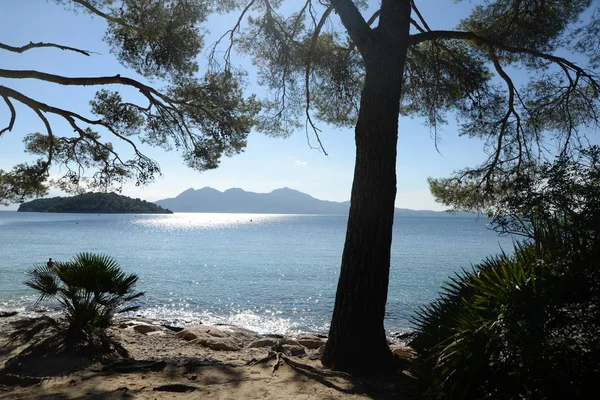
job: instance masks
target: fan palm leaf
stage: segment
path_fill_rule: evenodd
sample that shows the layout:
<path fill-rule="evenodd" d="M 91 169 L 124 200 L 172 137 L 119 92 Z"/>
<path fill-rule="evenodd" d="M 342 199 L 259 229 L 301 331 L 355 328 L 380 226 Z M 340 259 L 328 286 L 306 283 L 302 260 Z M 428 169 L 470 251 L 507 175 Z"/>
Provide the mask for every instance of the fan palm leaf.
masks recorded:
<path fill-rule="evenodd" d="M 40 266 L 29 273 L 29 280 L 24 283 L 39 293 L 38 303 L 49 298 L 55 299 L 63 311 L 66 327 L 62 328 L 59 322 L 49 317 L 44 317 L 25 323 L 16 330 L 15 337 L 28 341 L 38 334 L 48 329 L 54 329 L 56 338 L 61 337 L 61 343 L 68 347 L 77 346 L 83 343 L 105 347 L 110 341 L 103 332 L 112 325 L 115 314 L 139 309 L 136 305 L 125 304 L 144 295 L 143 291 L 137 293 L 134 289 L 138 279 L 137 275 L 124 273 L 116 260 L 108 256 L 89 253 L 80 253 L 68 262 L 57 262 L 54 267 Z M 111 346 L 122 354 L 124 349 L 120 346 Z"/>

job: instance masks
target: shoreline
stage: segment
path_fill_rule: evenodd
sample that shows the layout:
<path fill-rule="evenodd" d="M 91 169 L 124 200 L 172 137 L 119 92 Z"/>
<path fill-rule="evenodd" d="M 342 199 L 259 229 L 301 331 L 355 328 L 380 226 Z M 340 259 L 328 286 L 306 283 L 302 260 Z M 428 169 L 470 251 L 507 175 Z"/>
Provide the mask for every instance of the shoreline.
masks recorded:
<path fill-rule="evenodd" d="M 221 327 L 229 327 L 250 332 L 256 336 L 265 337 L 285 337 L 294 338 L 300 335 L 309 334 L 327 338 L 328 330 L 307 330 L 293 329 L 282 332 L 276 330 L 272 331 L 267 328 L 261 327 L 257 329 L 257 324 L 237 324 L 228 322 L 226 317 L 214 317 L 208 321 L 200 316 L 193 318 L 180 317 L 178 318 L 162 318 L 140 314 L 139 310 L 134 314 L 115 315 L 115 326 L 119 324 L 121 320 L 132 321 L 138 321 L 141 325 L 145 324 L 153 326 L 168 327 L 183 329 L 199 325 Z M 24 319 L 45 315 L 53 317 L 61 316 L 58 310 L 47 308 L 45 309 L 23 311 L 0 309 L 0 329 L 2 326 L 2 321 L 8 319 L 1 314 L 8 312 L 10 313 L 14 312 L 18 313 L 7 318 Z M 399 330 L 386 330 L 386 336 L 389 344 L 406 346 L 413 331 L 412 329 L 401 329 Z"/>
<path fill-rule="evenodd" d="M 118 360 L 102 363 L 71 356 L 25 357 L 16 364 L 12 363 L 8 371 L 0 370 L 0 399 L 19 398 L 135 398 L 144 399 L 167 398 L 196 398 L 293 399 L 300 398 L 310 400 L 351 397 L 355 399 L 373 398 L 368 391 L 354 380 L 340 374 L 315 378 L 315 371 L 321 371 L 320 357 L 326 338 L 310 334 L 299 335 L 294 338 L 277 335 L 261 335 L 245 329 L 226 325 L 195 325 L 176 332 L 172 327 L 166 327 L 144 318 L 119 317 L 107 332 L 129 352 L 130 360 Z M 21 319 L 19 314 L 0 319 L 0 368 L 5 367 L 8 360 L 21 352 L 26 346 L 18 344 L 6 345 L 6 335 L 11 328 L 11 322 Z M 410 348 L 391 344 L 392 351 L 403 358 L 411 358 Z M 400 379 L 406 379 L 405 374 L 398 374 Z M 157 391 L 169 392 L 161 395 Z M 282 355 L 274 357 L 275 352 Z"/>

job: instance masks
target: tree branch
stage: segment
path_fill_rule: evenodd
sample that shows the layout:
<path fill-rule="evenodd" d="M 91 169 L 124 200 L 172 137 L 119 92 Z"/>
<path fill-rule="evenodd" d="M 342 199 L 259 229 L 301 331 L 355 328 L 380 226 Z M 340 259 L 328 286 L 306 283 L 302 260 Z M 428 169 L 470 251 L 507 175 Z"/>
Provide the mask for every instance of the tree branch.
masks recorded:
<path fill-rule="evenodd" d="M 376 10 L 371 17 L 367 20 L 367 24 L 370 26 L 374 25 L 373 24 L 376 20 L 381 14 L 381 10 Z"/>
<path fill-rule="evenodd" d="M 6 132 L 8 131 L 12 131 L 16 118 L 16 111 L 14 107 L 14 106 L 10 100 L 6 95 L 2 95 L 2 97 L 7 105 L 11 113 L 11 117 L 8 126 L 0 130 L 0 136 Z"/>
<path fill-rule="evenodd" d="M 90 56 L 92 52 L 85 50 L 80 49 L 53 43 L 40 42 L 36 43 L 30 42 L 29 44 L 19 47 L 11 46 L 0 42 L 0 49 L 18 53 L 22 53 L 29 50 L 36 48 L 57 48 L 64 51 L 70 51 L 82 54 L 86 56 Z"/>
<path fill-rule="evenodd" d="M 138 28 L 134 26 L 127 23 L 124 19 L 111 16 L 103 12 L 91 4 L 87 1 L 83 0 L 70 0 L 73 2 L 85 8 L 92 13 L 111 22 L 134 30 L 138 30 Z"/>
<path fill-rule="evenodd" d="M 339 16 L 349 35 L 363 57 L 369 48 L 372 36 L 372 30 L 367 23 L 354 3 L 350 0 L 330 0 L 330 2 Z"/>
<path fill-rule="evenodd" d="M 54 83 L 67 86 L 95 86 L 117 84 L 134 87 L 140 90 L 149 99 L 151 94 L 171 104 L 173 101 L 153 88 L 145 85 L 140 82 L 130 78 L 122 77 L 120 75 L 100 77 L 67 77 L 59 75 L 50 74 L 33 70 L 10 70 L 0 69 L 0 77 L 12 79 L 36 79 Z"/>
<path fill-rule="evenodd" d="M 314 31 L 309 49 L 305 71 L 305 86 L 306 104 L 305 111 L 307 122 L 312 128 L 321 149 L 325 155 L 328 155 L 321 142 L 319 134 L 320 130 L 315 125 L 310 114 L 310 104 L 311 100 L 310 89 L 310 78 L 312 55 L 316 46 L 320 33 L 328 17 L 333 10 L 333 6 L 329 6 L 323 14 Z M 309 146 L 311 146 L 309 140 Z M 308 138 L 308 131 L 307 136 Z"/>
<path fill-rule="evenodd" d="M 225 62 L 225 67 L 227 70 L 230 64 L 230 59 L 231 51 L 233 47 L 234 43 L 234 35 L 241 25 L 242 21 L 244 17 L 256 0 L 250 0 L 242 11 L 233 28 L 224 33 L 211 47 L 212 47 L 209 58 L 210 60 L 214 60 L 214 56 L 217 47 L 222 40 L 229 34 L 229 44 L 224 56 Z"/>
<path fill-rule="evenodd" d="M 419 9 L 417 8 L 415 3 L 414 0 L 411 0 L 411 8 L 413 9 L 417 16 L 419 20 L 423 25 L 423 26 L 427 31 L 431 31 L 431 29 L 424 18 Z"/>
<path fill-rule="evenodd" d="M 77 124 L 76 119 L 91 125 L 99 125 L 108 129 L 113 134 L 130 145 L 138 158 L 148 163 L 155 163 L 140 152 L 135 144 L 130 140 L 121 135 L 101 120 L 91 120 L 76 113 L 51 106 L 37 101 L 14 90 L 4 86 L 0 85 L 0 94 L 4 97 L 9 97 L 25 105 L 35 112 L 44 124 L 48 133 L 50 141 L 50 145 L 48 151 L 48 158 L 45 163 L 45 171 L 47 171 L 53 158 L 54 147 L 53 134 L 49 122 L 42 112 L 46 112 L 57 115 L 65 119 L 74 130 L 79 134 L 80 138 L 85 138 L 112 154 L 114 158 L 113 160 L 117 160 L 121 165 L 133 167 L 141 173 L 144 173 L 138 166 L 129 162 L 124 162 L 112 147 L 98 140 L 90 135 Z M 78 160 L 77 163 L 81 171 L 82 161 Z M 77 159 L 77 153 L 75 152 L 75 156 Z"/>
<path fill-rule="evenodd" d="M 420 26 L 418 22 L 411 18 L 410 22 L 418 31 L 422 33 L 426 32 L 426 30 L 422 27 Z"/>
<path fill-rule="evenodd" d="M 489 51 L 496 70 L 509 87 L 510 92 L 518 95 L 508 76 L 499 66 L 495 51 L 500 50 L 511 53 L 524 54 L 548 61 L 555 64 L 562 70 L 569 82 L 569 84 L 564 94 L 567 105 L 570 100 L 570 94 L 576 90 L 581 77 L 593 92 L 593 96 L 598 97 L 600 93 L 600 77 L 592 72 L 583 69 L 567 59 L 527 48 L 506 45 L 502 43 L 488 39 L 470 32 L 452 31 L 432 31 L 411 35 L 410 43 L 413 45 L 426 41 L 447 40 L 461 40 L 472 41 L 475 45 L 486 47 Z M 567 133 L 567 145 L 574 128 L 571 123 L 570 110 L 567 106 L 570 127 Z M 519 98 L 525 110 L 531 114 L 526 105 L 519 96 Z M 570 71 L 574 72 L 577 78 L 574 82 Z M 540 143 L 539 137 L 536 137 L 538 144 Z M 525 142 L 526 151 L 529 151 Z M 520 141 L 518 145 L 523 145 Z"/>
<path fill-rule="evenodd" d="M 300 11 L 299 11 L 297 16 L 293 25 L 293 30 L 292 28 L 291 36 L 293 37 L 297 34 L 298 30 L 301 26 L 301 23 L 304 18 L 305 13 L 311 4 L 311 0 L 306 0 L 305 4 L 304 5 Z"/>
<path fill-rule="evenodd" d="M 54 137 L 51 126 L 48 120 L 39 109 L 34 109 L 34 111 L 38 116 L 43 123 L 46 129 L 49 139 L 50 144 L 48 148 L 48 155 L 47 160 L 44 164 L 45 168 L 45 172 L 47 172 L 51 165 L 54 153 Z"/>
<path fill-rule="evenodd" d="M 576 71 L 583 71 L 583 69 L 564 58 L 552 55 L 527 48 L 512 46 L 497 42 L 471 32 L 457 31 L 428 31 L 430 32 L 418 33 L 410 36 L 409 42 L 412 46 L 426 41 L 443 40 L 452 40 L 450 39 L 471 41 L 478 45 L 482 45 L 488 47 L 492 47 L 512 53 L 525 54 L 551 61 L 560 65 L 564 65 Z"/>
<path fill-rule="evenodd" d="M 501 122 L 500 130 L 498 134 L 495 155 L 489 167 L 488 171 L 484 177 L 484 181 L 489 182 L 490 177 L 498 163 L 502 150 L 502 144 L 504 136 L 507 131 L 510 116 L 515 115 L 519 121 L 519 117 L 514 108 L 515 88 L 513 82 L 503 69 L 493 49 L 490 49 L 490 58 L 491 58 L 495 68 L 498 73 L 506 83 L 509 91 L 508 109 Z M 517 125 L 517 130 L 520 128 Z"/>

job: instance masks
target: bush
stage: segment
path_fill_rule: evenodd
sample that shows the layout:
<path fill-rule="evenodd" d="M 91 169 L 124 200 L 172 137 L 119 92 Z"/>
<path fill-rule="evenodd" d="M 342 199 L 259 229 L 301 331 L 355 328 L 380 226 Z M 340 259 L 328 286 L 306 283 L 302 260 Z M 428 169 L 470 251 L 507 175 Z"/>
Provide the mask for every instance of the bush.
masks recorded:
<path fill-rule="evenodd" d="M 432 189 L 439 199 L 461 209 L 484 209 L 498 232 L 520 235 L 527 238 L 525 243 L 517 246 L 513 256 L 502 255 L 490 258 L 472 269 L 457 275 L 444 287 L 439 299 L 419 311 L 415 321 L 417 333 L 412 345 L 420 356 L 413 368 L 422 386 L 422 392 L 433 398 L 530 398 L 538 399 L 565 398 L 585 398 L 584 394 L 595 392 L 594 384 L 600 377 L 600 245 L 600 146 L 590 146 L 569 154 L 560 154 L 554 162 L 526 165 L 515 174 L 508 174 L 494 192 L 480 192 L 477 185 L 458 185 L 450 181 L 433 182 Z"/>
<path fill-rule="evenodd" d="M 424 394 L 431 398 L 533 398 L 540 399 L 563 398 L 583 398 L 600 376 L 600 336 L 600 239 L 595 230 L 574 231 L 572 226 L 561 221 L 538 223 L 538 236 L 535 241 L 516 246 L 513 256 L 505 255 L 489 258 L 469 271 L 463 271 L 445 285 L 439 299 L 419 311 L 415 321 L 417 335 L 411 344 L 419 356 L 414 368 Z"/>
<path fill-rule="evenodd" d="M 109 256 L 84 253 L 80 253 L 69 262 L 59 262 L 53 267 L 44 266 L 38 267 L 29 273 L 30 279 L 24 283 L 40 293 L 37 304 L 49 298 L 58 300 L 64 314 L 64 318 L 55 319 L 47 316 L 21 321 L 17 324 L 17 330 L 12 334 L 13 339 L 29 341 L 41 332 L 48 331 L 52 333 L 43 343 L 62 349 L 84 347 L 91 349 L 108 351 L 115 350 L 123 355 L 127 355 L 123 348 L 110 340 L 104 331 L 112 325 L 115 314 L 136 310 L 139 306 L 129 306 L 125 304 L 143 295 L 143 293 L 133 291 L 139 276 L 134 274 L 126 275 L 115 260 Z"/>

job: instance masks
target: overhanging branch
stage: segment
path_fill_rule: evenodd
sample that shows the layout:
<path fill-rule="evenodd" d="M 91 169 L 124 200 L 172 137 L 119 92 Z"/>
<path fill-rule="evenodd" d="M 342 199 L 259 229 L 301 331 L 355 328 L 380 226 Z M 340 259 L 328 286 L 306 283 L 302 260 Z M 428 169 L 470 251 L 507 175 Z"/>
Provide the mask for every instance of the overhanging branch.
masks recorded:
<path fill-rule="evenodd" d="M 122 77 L 120 75 L 100 77 L 67 77 L 59 75 L 51 74 L 33 70 L 12 70 L 0 69 L 0 77 L 11 79 L 35 79 L 67 86 L 96 86 L 116 84 L 124 85 L 134 87 L 138 89 L 147 97 L 155 96 L 167 102 L 171 103 L 172 101 L 152 87 L 147 86 L 138 81 L 130 78 Z"/>
<path fill-rule="evenodd" d="M 62 109 L 45 104 L 26 96 L 19 92 L 7 87 L 0 85 L 0 94 L 2 97 L 11 98 L 25 105 L 35 112 L 44 124 L 48 133 L 50 141 L 48 160 L 46 164 L 48 169 L 52 159 L 53 147 L 53 135 L 51 127 L 43 112 L 53 114 L 63 118 L 67 121 L 74 131 L 78 133 L 81 138 L 86 138 L 113 155 L 114 159 L 123 165 L 132 165 L 122 160 L 115 150 L 91 136 L 77 124 L 77 120 L 85 123 L 91 125 L 101 126 L 107 129 L 114 135 L 127 143 L 131 146 L 137 157 L 148 162 L 153 163 L 150 159 L 142 153 L 132 141 L 117 132 L 102 120 L 92 120 L 74 112 Z"/>
<path fill-rule="evenodd" d="M 565 66 L 576 71 L 583 71 L 583 69 L 567 59 L 527 48 L 507 45 L 484 37 L 471 32 L 459 31 L 451 31 L 438 30 L 434 31 L 423 32 L 411 35 L 409 39 L 410 45 L 415 45 L 426 41 L 445 40 L 461 40 L 470 41 L 479 46 L 491 47 L 496 49 L 518 54 L 525 54 L 550 61 L 557 64 Z"/>
<path fill-rule="evenodd" d="M 30 42 L 29 44 L 19 47 L 11 46 L 0 42 L 0 49 L 1 49 L 17 53 L 23 53 L 26 51 L 37 48 L 56 48 L 65 51 L 70 51 L 82 54 L 86 56 L 90 56 L 93 52 L 72 47 L 57 44 L 53 43 L 41 42 L 36 43 Z"/>
<path fill-rule="evenodd" d="M 12 131 L 16 118 L 16 111 L 14 107 L 14 106 L 10 100 L 6 95 L 2 95 L 2 97 L 9 109 L 11 113 L 11 117 L 8 125 L 0 131 L 0 136 L 6 132 L 8 131 Z"/>
<path fill-rule="evenodd" d="M 310 105 L 311 101 L 310 86 L 310 76 L 312 64 L 311 63 L 314 50 L 318 41 L 318 38 L 325 23 L 330 14 L 333 10 L 333 6 L 329 6 L 323 14 L 313 33 L 310 46 L 305 69 L 305 90 L 306 102 L 305 111 L 307 122 L 312 128 L 321 149 L 326 156 L 327 153 L 320 139 L 319 133 L 320 131 L 314 123 L 310 114 Z M 309 145 L 310 147 L 310 140 Z"/>
<path fill-rule="evenodd" d="M 415 3 L 414 0 L 411 0 L 411 7 L 417 16 L 422 25 L 426 31 L 431 31 L 431 29 L 427 23 L 419 9 L 417 8 Z"/>
<path fill-rule="evenodd" d="M 230 60 L 231 52 L 233 48 L 234 44 L 234 36 L 237 30 L 238 31 L 240 27 L 244 17 L 256 0 L 251 0 L 244 8 L 236 22 L 233 28 L 230 29 L 226 32 L 212 45 L 212 49 L 209 57 L 211 61 L 216 57 L 214 57 L 217 47 L 223 39 L 227 36 L 229 36 L 229 44 L 225 52 L 225 56 L 224 57 L 226 65 L 225 66 L 227 70 L 230 64 Z"/>
<path fill-rule="evenodd" d="M 95 7 L 87 1 L 83 0 L 70 0 L 74 3 L 78 4 L 86 9 L 90 12 L 100 17 L 105 19 L 110 22 L 132 29 L 137 30 L 138 28 L 127 23 L 124 19 L 115 17 L 107 14 Z"/>

